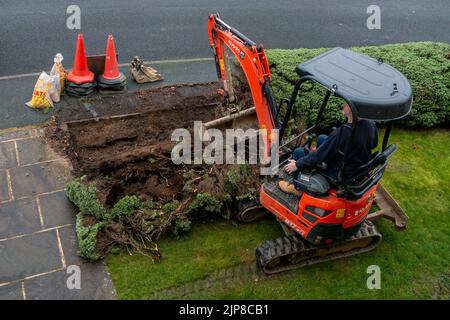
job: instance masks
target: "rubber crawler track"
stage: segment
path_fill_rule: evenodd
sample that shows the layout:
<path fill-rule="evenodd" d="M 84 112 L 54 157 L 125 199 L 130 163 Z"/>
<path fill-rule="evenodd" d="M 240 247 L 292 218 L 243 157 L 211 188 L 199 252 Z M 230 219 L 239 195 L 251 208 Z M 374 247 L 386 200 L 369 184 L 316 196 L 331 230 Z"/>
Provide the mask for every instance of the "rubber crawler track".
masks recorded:
<path fill-rule="evenodd" d="M 264 273 L 269 274 L 273 274 L 323 262 L 330 261 L 347 257 L 370 251 L 376 248 L 383 238 L 372 222 L 366 220 L 362 225 L 359 231 L 353 236 L 347 239 L 330 245 L 316 246 L 308 243 L 299 236 L 295 235 L 291 236 L 285 236 L 272 240 L 265 241 L 257 247 L 256 252 L 257 263 Z M 370 244 L 358 247 L 359 243 L 363 244 L 371 239 Z M 347 251 L 341 251 L 340 248 L 344 250 L 348 247 L 352 247 L 352 245 L 357 246 Z M 302 257 L 298 260 L 294 261 L 294 255 Z"/>

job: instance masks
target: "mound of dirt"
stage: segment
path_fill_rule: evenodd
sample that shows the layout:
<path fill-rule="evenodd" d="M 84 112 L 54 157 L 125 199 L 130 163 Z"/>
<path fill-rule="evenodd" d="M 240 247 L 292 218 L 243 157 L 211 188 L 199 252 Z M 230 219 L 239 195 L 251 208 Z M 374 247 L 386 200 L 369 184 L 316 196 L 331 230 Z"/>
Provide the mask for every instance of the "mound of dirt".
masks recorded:
<path fill-rule="evenodd" d="M 72 163 L 75 176 L 87 176 L 88 180 L 94 182 L 99 191 L 99 198 L 107 207 L 111 207 L 116 201 L 125 195 L 135 195 L 142 199 L 150 197 L 163 203 L 177 198 L 184 185 L 182 174 L 184 167 L 174 165 L 169 157 L 174 144 L 171 140 L 171 135 L 174 129 L 179 128 L 191 129 L 194 121 L 209 121 L 214 119 L 217 108 L 221 102 L 216 94 L 217 84 L 200 85 L 182 86 L 148 90 L 89 101 L 90 109 L 95 108 L 96 118 L 90 113 L 84 112 L 86 118 L 75 120 L 69 119 L 67 109 L 56 115 L 54 121 L 47 129 L 47 137 L 56 150 L 68 156 Z M 105 109 L 105 105 L 110 106 L 112 115 L 98 116 Z M 72 112 L 77 113 L 81 105 L 71 106 Z M 126 110 L 125 114 L 117 114 Z"/>
<path fill-rule="evenodd" d="M 236 165 L 175 165 L 171 159 L 171 151 L 175 143 L 171 141 L 171 135 L 174 129 L 185 128 L 192 131 L 194 121 L 206 122 L 214 119 L 221 110 L 223 101 L 217 94 L 217 83 L 170 87 L 133 92 L 126 94 L 82 101 L 57 113 L 52 122 L 46 129 L 46 137 L 56 151 L 65 155 L 71 160 L 75 177 L 84 177 L 88 184 L 95 185 L 99 202 L 107 210 L 111 209 L 118 201 L 126 196 L 135 196 L 143 202 L 151 200 L 154 208 L 163 209 L 166 204 L 177 203 L 173 218 L 169 217 L 166 221 L 184 220 L 183 215 L 192 217 L 197 209 L 206 207 L 210 211 L 215 212 L 222 208 L 225 201 L 233 203 L 232 197 L 244 194 L 257 189 L 259 183 L 258 166 L 251 166 L 244 169 Z M 122 222 L 107 222 L 106 227 L 96 233 L 98 253 L 103 256 L 112 244 L 129 245 L 140 253 L 149 248 L 142 240 L 155 241 L 165 230 L 145 234 L 149 222 L 158 224 L 146 211 L 138 210 L 134 216 Z M 150 252 L 152 256 L 158 258 L 157 245 L 152 245 Z M 95 224 L 91 216 L 86 225 Z M 197 196 L 204 194 L 209 196 L 197 199 Z M 240 101 L 251 103 L 248 98 Z M 167 227 L 171 223 L 162 223 Z"/>

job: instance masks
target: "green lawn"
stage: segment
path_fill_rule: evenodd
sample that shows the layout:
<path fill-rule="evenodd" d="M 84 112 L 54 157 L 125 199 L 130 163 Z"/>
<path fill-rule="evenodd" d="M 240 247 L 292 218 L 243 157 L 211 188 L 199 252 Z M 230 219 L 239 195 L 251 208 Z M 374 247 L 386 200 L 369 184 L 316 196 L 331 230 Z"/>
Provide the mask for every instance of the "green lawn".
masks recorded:
<path fill-rule="evenodd" d="M 198 290 L 187 297 L 193 298 L 216 299 L 410 299 L 414 298 L 435 299 L 450 299 L 450 227 L 450 130 L 439 129 L 415 131 L 395 128 L 391 140 L 399 146 L 383 179 L 383 184 L 399 202 L 410 218 L 407 231 L 397 232 L 387 220 L 376 223 L 383 236 L 383 242 L 375 251 L 346 259 L 308 267 L 278 275 L 256 283 L 251 276 L 247 281 L 233 282 L 207 290 Z M 167 238 L 159 242 L 163 257 L 162 262 L 154 264 L 146 257 L 124 253 L 108 256 L 107 261 L 110 273 L 121 299 L 143 299 L 154 297 L 157 292 L 167 288 L 185 285 L 210 276 L 215 272 L 254 260 L 254 249 L 262 240 L 277 237 L 283 233 L 274 219 L 269 218 L 252 224 L 239 224 L 230 221 L 218 220 L 194 224 L 192 231 L 185 238 Z M 378 265 L 381 269 L 381 290 L 369 290 L 366 286 L 367 275 L 366 270 L 369 265 Z"/>

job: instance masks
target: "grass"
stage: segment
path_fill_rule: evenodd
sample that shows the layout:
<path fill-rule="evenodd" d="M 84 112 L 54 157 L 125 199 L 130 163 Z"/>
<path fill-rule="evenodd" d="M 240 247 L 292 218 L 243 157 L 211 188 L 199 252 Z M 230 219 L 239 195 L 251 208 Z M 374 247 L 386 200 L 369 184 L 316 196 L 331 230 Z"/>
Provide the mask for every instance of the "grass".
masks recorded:
<path fill-rule="evenodd" d="M 418 299 L 450 299 L 450 293 L 450 220 L 449 216 L 450 204 L 450 131 L 443 129 L 417 130 L 395 129 L 390 140 L 399 147 L 383 179 L 383 184 L 398 201 L 410 218 L 407 231 L 397 232 L 387 220 L 376 223 L 383 236 L 383 242 L 375 251 L 341 260 L 308 267 L 275 276 L 261 282 L 247 281 L 213 290 L 199 291 L 188 297 L 208 299 Z M 172 238 L 164 239 L 159 243 L 164 259 L 155 265 L 145 257 L 123 253 L 108 256 L 107 261 L 112 278 L 121 299 L 145 299 L 162 289 L 185 284 L 206 277 L 215 271 L 254 260 L 254 248 L 263 240 L 281 236 L 281 229 L 273 219 L 267 219 L 250 224 L 239 224 L 221 220 L 194 224 L 193 230 L 183 239 Z M 369 265 L 378 265 L 381 269 L 381 290 L 368 290 L 366 284 L 368 275 L 366 271 Z"/>
<path fill-rule="evenodd" d="M 245 262 L 254 260 L 254 248 L 267 237 L 277 237 L 280 233 L 280 227 L 270 219 L 265 219 L 261 223 L 251 224 L 244 224 L 215 219 L 211 221 L 194 223 L 192 230 L 184 238 L 171 237 L 160 240 L 159 247 L 163 256 L 162 261 L 158 263 L 152 263 L 149 258 L 139 255 L 129 255 L 123 252 L 117 255 L 110 255 L 107 260 L 108 267 L 121 299 L 143 299 L 147 298 L 156 291 L 201 279 L 217 270 L 227 268 Z"/>

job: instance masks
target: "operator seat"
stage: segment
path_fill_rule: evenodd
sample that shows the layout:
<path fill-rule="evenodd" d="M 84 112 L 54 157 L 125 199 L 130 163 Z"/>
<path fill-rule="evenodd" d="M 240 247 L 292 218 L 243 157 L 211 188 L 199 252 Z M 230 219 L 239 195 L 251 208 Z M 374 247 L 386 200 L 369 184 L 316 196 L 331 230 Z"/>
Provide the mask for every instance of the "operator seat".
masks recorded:
<path fill-rule="evenodd" d="M 358 168 L 349 176 L 344 179 L 343 188 L 337 192 L 337 195 L 345 198 L 349 200 L 355 200 L 360 198 L 380 180 L 384 173 L 389 159 L 396 150 L 397 149 L 395 144 L 391 144 L 381 152 L 377 151 L 371 155 L 368 162 Z"/>
<path fill-rule="evenodd" d="M 318 197 L 327 195 L 330 188 L 331 188 L 329 183 L 325 177 L 321 174 L 313 171 L 311 173 L 305 172 L 299 172 L 297 180 L 295 180 L 296 184 L 301 191 L 314 196 L 318 196 Z"/>
<path fill-rule="evenodd" d="M 338 196 L 354 201 L 361 197 L 381 179 L 387 165 L 387 161 L 396 150 L 396 146 L 392 143 L 383 151 L 377 151 L 371 154 L 368 162 L 355 170 L 352 174 L 345 178 L 342 184 L 336 179 L 327 175 L 324 171 L 326 164 L 320 164 L 310 172 L 300 172 L 297 180 L 295 180 L 300 190 L 314 196 L 326 196 L 331 187 L 336 188 Z"/>

